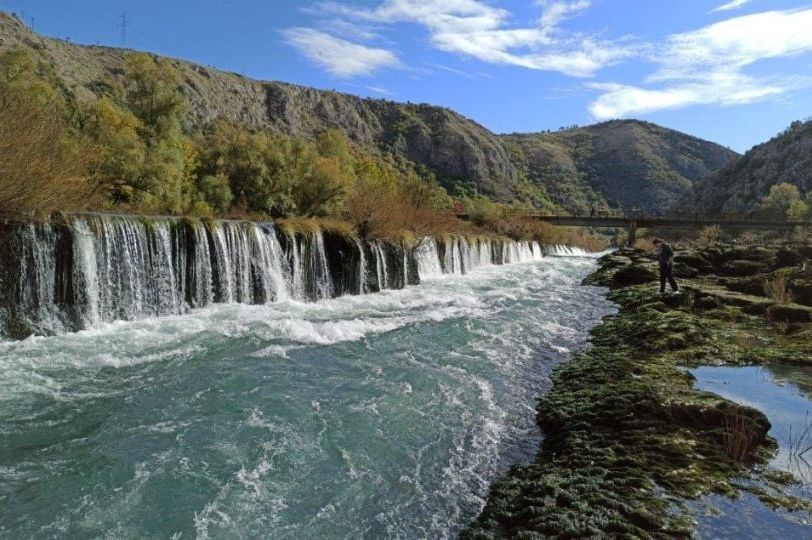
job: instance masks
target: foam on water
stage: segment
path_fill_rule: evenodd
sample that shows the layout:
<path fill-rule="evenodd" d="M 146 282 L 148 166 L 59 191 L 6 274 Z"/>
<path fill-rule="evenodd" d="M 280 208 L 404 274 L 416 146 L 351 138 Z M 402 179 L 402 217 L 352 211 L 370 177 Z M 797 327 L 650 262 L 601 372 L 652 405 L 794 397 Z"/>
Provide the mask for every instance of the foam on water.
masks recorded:
<path fill-rule="evenodd" d="M 490 482 L 511 463 L 533 456 L 538 440 L 533 403 L 548 383 L 549 371 L 571 351 L 583 346 L 589 327 L 610 308 L 597 289 L 576 286 L 595 263 L 584 257 L 540 258 L 541 248 L 527 243 L 504 256 L 531 261 L 510 267 L 491 265 L 480 245 L 458 239 L 448 261 L 466 274 L 446 275 L 417 256 L 419 266 L 434 277 L 420 286 L 363 296 L 346 296 L 315 302 L 298 302 L 294 286 L 289 298 L 262 305 L 215 304 L 182 314 L 131 321 L 101 322 L 90 330 L 0 344 L 0 455 L 0 532 L 11 536 L 234 537 L 270 534 L 280 537 L 452 537 L 482 508 Z M 371 245 L 369 268 L 383 277 L 387 257 Z M 235 296 L 242 292 L 236 272 L 231 279 Z"/>

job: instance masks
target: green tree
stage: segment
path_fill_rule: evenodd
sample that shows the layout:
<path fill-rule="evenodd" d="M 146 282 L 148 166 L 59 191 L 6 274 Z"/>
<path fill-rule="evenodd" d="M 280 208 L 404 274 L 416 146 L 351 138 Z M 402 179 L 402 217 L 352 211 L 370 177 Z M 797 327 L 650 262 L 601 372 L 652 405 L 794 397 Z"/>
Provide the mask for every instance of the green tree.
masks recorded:
<path fill-rule="evenodd" d="M 139 169 L 135 175 L 118 181 L 122 185 L 116 192 L 122 195 L 122 200 L 142 209 L 180 213 L 192 204 L 190 191 L 194 184 L 190 182 L 189 159 L 189 145 L 181 130 L 181 122 L 189 104 L 180 89 L 178 72 L 167 59 L 157 59 L 145 54 L 133 54 L 128 57 L 125 84 L 127 104 L 131 112 L 140 122 L 133 127 L 144 144 L 144 155 Z"/>
<path fill-rule="evenodd" d="M 131 113 L 119 107 L 108 98 L 102 98 L 87 107 L 87 120 L 83 131 L 99 150 L 101 156 L 93 168 L 93 175 L 98 185 L 116 202 L 126 202 L 132 200 L 134 190 L 144 190 L 148 188 L 141 181 L 146 151 L 145 145 L 138 132 L 142 122 Z"/>
<path fill-rule="evenodd" d="M 764 217 L 772 219 L 786 219 L 790 217 L 791 212 L 797 212 L 803 203 L 798 187 L 789 183 L 780 183 L 772 186 L 769 193 L 762 202 L 761 208 L 759 213 Z"/>
<path fill-rule="evenodd" d="M 181 120 L 188 108 L 188 102 L 180 88 L 180 76 L 168 59 L 156 59 L 146 54 L 130 54 L 127 59 L 127 66 L 125 87 L 127 102 L 133 114 L 142 121 L 142 136 L 145 140 L 154 139 L 171 139 L 180 133 Z"/>
<path fill-rule="evenodd" d="M 56 83 L 55 76 L 44 64 L 35 60 L 28 51 L 21 49 L 11 49 L 0 54 L 0 87 L 2 103 L 0 105 L 8 105 L 17 100 L 24 99 L 28 101 L 32 101 L 41 106 L 50 105 L 61 109 L 60 113 L 64 115 L 66 111 L 64 99 Z"/>
<path fill-rule="evenodd" d="M 204 176 L 199 183 L 199 192 L 204 202 L 215 211 L 222 214 L 228 211 L 233 203 L 234 198 L 230 186 L 228 177 L 222 174 Z"/>

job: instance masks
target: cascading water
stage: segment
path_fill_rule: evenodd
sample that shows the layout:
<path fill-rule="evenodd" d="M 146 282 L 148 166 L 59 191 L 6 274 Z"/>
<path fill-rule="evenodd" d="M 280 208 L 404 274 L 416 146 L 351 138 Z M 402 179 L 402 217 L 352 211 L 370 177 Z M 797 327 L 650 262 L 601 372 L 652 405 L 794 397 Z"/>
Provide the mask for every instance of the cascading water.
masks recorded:
<path fill-rule="evenodd" d="M 587 256 L 588 254 L 583 248 L 570 246 L 560 245 L 549 246 L 546 254 L 553 256 Z"/>
<path fill-rule="evenodd" d="M 375 255 L 376 271 L 379 291 L 388 288 L 388 277 L 386 256 L 383 248 L 380 242 L 376 241 L 373 245 Z"/>
<path fill-rule="evenodd" d="M 64 217 L 64 222 L 1 225 L 9 257 L 0 262 L 0 337 L 23 337 L 30 334 L 53 334 L 96 326 L 100 323 L 182 313 L 216 303 L 262 304 L 287 300 L 318 301 L 346 294 L 361 294 L 399 287 L 444 274 L 464 274 L 483 266 L 541 260 L 545 250 L 537 243 L 457 236 L 423 239 L 415 246 L 379 240 L 368 240 L 319 231 L 304 233 L 282 233 L 271 223 L 164 218 L 144 218 L 97 214 L 79 214 Z M 582 251 L 561 246 L 545 248 L 555 255 L 576 255 Z"/>
<path fill-rule="evenodd" d="M 415 255 L 418 265 L 418 271 L 421 279 L 437 277 L 443 274 L 443 271 L 438 251 L 437 240 L 431 237 L 426 237 L 420 242 L 415 251 Z"/>
<path fill-rule="evenodd" d="M 354 242 L 358 250 L 359 256 L 359 263 L 358 294 L 365 294 L 369 292 L 369 288 L 368 284 L 367 275 L 368 270 L 367 265 L 365 249 L 358 238 L 353 238 Z"/>

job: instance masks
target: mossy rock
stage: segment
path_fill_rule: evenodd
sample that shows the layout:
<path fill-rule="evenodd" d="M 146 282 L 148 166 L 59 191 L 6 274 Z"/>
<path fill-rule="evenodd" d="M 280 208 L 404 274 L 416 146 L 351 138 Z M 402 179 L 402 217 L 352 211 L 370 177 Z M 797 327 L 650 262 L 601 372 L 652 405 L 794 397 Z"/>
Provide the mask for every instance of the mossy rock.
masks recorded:
<path fill-rule="evenodd" d="M 716 252 L 714 263 L 718 265 L 734 261 L 741 261 L 756 262 L 769 265 L 774 264 L 776 259 L 776 250 L 759 246 L 751 246 L 747 247 L 741 247 L 722 249 Z"/>
<path fill-rule="evenodd" d="M 795 304 L 776 304 L 769 307 L 766 311 L 767 320 L 778 322 L 799 323 L 807 323 L 812 322 L 812 308 Z"/>
<path fill-rule="evenodd" d="M 719 268 L 719 272 L 726 276 L 742 277 L 745 276 L 752 276 L 765 273 L 769 270 L 769 266 L 766 264 L 761 262 L 744 260 L 733 260 L 722 264 Z"/>
<path fill-rule="evenodd" d="M 690 279 L 698 277 L 700 273 L 698 270 L 682 262 L 675 261 L 673 267 L 673 272 L 675 277 L 685 279 Z"/>
<path fill-rule="evenodd" d="M 599 263 L 601 269 L 609 269 L 618 268 L 632 263 L 631 259 L 627 257 L 613 254 L 610 254 L 600 258 Z"/>
<path fill-rule="evenodd" d="M 693 252 L 689 252 L 687 253 L 678 253 L 675 257 L 675 264 L 681 263 L 695 270 L 697 275 L 704 274 L 708 274 L 714 272 L 714 266 L 704 257 L 701 254 Z"/>
<path fill-rule="evenodd" d="M 763 296 L 765 291 L 765 280 L 769 277 L 766 275 L 761 275 L 756 277 L 749 277 L 732 279 L 726 280 L 725 285 L 730 290 L 750 295 L 759 296 Z"/>
<path fill-rule="evenodd" d="M 619 269 L 613 274 L 612 281 L 615 286 L 624 287 L 657 281 L 659 277 L 658 273 L 654 271 L 651 267 L 638 264 L 634 264 Z"/>
<path fill-rule="evenodd" d="M 812 259 L 812 246 L 804 245 L 798 246 L 785 246 L 777 250 L 775 257 L 775 267 L 778 268 L 793 266 L 799 266 L 806 260 Z"/>
<path fill-rule="evenodd" d="M 812 306 L 812 278 L 806 279 L 805 277 L 800 279 L 793 279 L 790 283 L 789 288 L 793 296 L 794 301 L 799 304 L 807 306 Z"/>

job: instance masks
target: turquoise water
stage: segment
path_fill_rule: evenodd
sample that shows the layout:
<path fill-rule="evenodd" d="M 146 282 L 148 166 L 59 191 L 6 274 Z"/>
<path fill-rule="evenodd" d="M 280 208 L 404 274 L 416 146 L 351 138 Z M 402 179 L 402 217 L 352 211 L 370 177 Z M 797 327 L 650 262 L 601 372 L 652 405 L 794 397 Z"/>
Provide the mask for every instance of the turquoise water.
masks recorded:
<path fill-rule="evenodd" d="M 288 302 L 271 306 L 216 305 L 187 315 L 109 324 L 79 333 L 0 344 L 0 537 L 218 538 L 227 537 L 317 538 L 322 537 L 453 537 L 483 506 L 489 483 L 512 463 L 529 459 L 539 445 L 534 421 L 534 398 L 548 387 L 551 368 L 585 343 L 588 329 L 612 309 L 597 289 L 578 285 L 594 267 L 594 258 L 547 258 L 540 262 L 479 269 L 465 276 L 445 276 L 404 290 L 311 303 Z"/>

